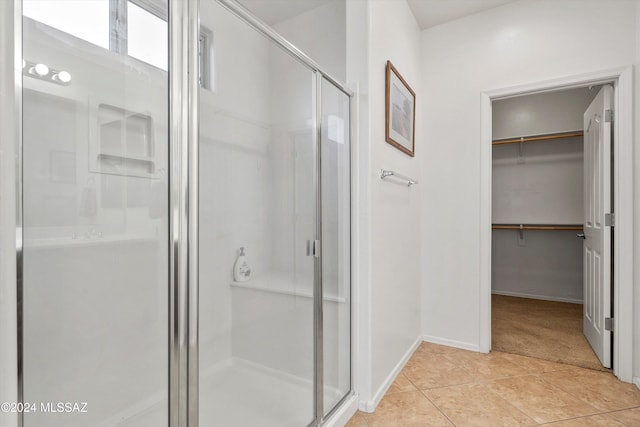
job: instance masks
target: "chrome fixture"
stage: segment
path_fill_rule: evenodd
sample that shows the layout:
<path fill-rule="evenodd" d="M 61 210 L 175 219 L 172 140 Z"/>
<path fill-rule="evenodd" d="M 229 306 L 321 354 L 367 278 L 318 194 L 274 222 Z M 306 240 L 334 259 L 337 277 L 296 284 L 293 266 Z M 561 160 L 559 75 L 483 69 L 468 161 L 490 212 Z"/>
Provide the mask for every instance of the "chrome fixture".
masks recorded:
<path fill-rule="evenodd" d="M 414 179 L 398 173 L 392 170 L 385 170 L 383 168 L 380 172 L 380 179 L 384 179 L 391 176 L 395 177 L 399 179 L 407 181 L 407 186 L 411 186 L 415 184 L 418 184 L 418 181 Z"/>

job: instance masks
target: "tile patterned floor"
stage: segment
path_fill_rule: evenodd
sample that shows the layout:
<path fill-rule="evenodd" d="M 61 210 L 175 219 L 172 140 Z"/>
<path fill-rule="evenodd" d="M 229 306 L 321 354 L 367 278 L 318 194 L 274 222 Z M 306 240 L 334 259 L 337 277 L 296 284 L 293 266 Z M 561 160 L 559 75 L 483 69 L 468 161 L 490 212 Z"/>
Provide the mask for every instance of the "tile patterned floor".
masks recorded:
<path fill-rule="evenodd" d="M 407 427 L 411 426 L 506 427 L 545 425 L 555 427 L 576 427 L 605 426 L 640 427 L 640 391 L 633 385 L 620 382 L 612 374 L 528 357 L 496 352 L 487 355 L 424 342 L 416 351 L 390 388 L 373 414 L 359 412 L 347 423 L 347 427 Z"/>

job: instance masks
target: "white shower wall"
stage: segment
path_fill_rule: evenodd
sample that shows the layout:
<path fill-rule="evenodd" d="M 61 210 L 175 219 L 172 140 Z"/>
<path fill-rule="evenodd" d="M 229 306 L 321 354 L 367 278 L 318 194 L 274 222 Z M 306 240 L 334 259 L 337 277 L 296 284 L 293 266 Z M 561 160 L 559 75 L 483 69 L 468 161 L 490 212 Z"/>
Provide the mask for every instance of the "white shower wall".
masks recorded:
<path fill-rule="evenodd" d="M 240 247 L 244 247 L 252 272 L 251 280 L 245 284 L 260 289 L 308 293 L 312 292 L 313 262 L 306 255 L 306 240 L 313 238 L 314 204 L 312 166 L 311 73 L 299 67 L 292 69 L 293 58 L 278 50 L 265 38 L 239 19 L 232 17 L 217 3 L 205 0 L 202 4 L 202 25 L 212 30 L 214 35 L 215 91 L 201 90 L 200 179 L 200 283 L 201 367 L 205 370 L 229 363 L 231 357 L 249 360 L 273 368 L 280 368 L 278 358 L 272 359 L 254 350 L 261 340 L 270 340 L 272 333 L 253 333 L 251 327 L 255 316 L 262 320 L 256 323 L 278 331 L 271 323 L 282 313 L 286 320 L 303 327 L 302 335 L 279 329 L 286 340 L 303 342 L 307 353 L 311 351 L 311 305 L 300 310 L 298 322 L 288 318 L 289 303 L 277 309 L 277 304 L 262 304 L 254 308 L 249 302 L 239 303 L 247 293 L 263 297 L 263 292 L 241 288 L 233 279 L 233 266 Z M 289 360 L 294 352 L 280 350 L 281 360 Z M 287 301 L 287 295 L 275 294 L 276 301 Z M 301 375 L 300 370 L 292 366 L 291 373 Z M 299 95 L 301 87 L 308 89 Z M 311 378 L 308 371 L 303 377 Z"/>
<path fill-rule="evenodd" d="M 229 19 L 229 15 L 214 1 L 201 1 L 201 25 L 213 31 L 214 52 L 213 71 L 214 91 L 200 90 L 200 221 L 199 225 L 200 243 L 199 251 L 200 267 L 200 333 L 201 364 L 203 368 L 225 362 L 232 356 L 231 337 L 232 323 L 231 300 L 232 296 L 233 266 L 240 247 L 244 247 L 254 278 L 262 277 L 273 269 L 271 258 L 270 225 L 272 215 L 270 181 L 273 172 L 269 166 L 271 132 L 269 105 L 269 73 L 267 67 L 269 52 L 268 41 L 237 19 Z"/>

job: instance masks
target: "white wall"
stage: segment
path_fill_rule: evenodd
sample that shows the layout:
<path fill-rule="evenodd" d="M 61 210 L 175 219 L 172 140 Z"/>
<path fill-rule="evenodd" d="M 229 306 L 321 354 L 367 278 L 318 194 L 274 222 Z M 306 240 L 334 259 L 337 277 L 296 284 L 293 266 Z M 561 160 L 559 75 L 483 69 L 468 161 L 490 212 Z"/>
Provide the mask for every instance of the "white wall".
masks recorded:
<path fill-rule="evenodd" d="M 2 174 L 0 181 L 0 344 L 0 402 L 17 402 L 17 332 L 16 270 L 15 241 L 15 221 L 16 217 L 15 190 L 16 163 L 15 156 L 15 134 L 17 130 L 15 96 L 14 74 L 14 41 L 12 36 L 14 27 L 14 2 L 0 2 L 0 27 L 5 32 L 0 39 L 0 73 L 3 77 L 0 81 L 0 170 Z M 0 427 L 16 427 L 18 422 L 17 414 L 0 413 Z"/>
<path fill-rule="evenodd" d="M 361 410 L 373 411 L 421 337 L 420 324 L 420 226 L 422 185 L 409 187 L 380 179 L 379 172 L 383 167 L 414 177 L 420 176 L 420 163 L 417 158 L 409 157 L 385 142 L 384 111 L 386 61 L 390 59 L 417 94 L 417 112 L 422 108 L 420 73 L 420 32 L 414 17 L 405 1 L 387 0 L 346 1 L 347 30 L 346 35 L 347 57 L 346 72 L 348 84 L 354 89 L 357 115 L 353 153 L 354 157 L 352 176 L 354 181 L 353 204 L 353 257 L 355 340 L 354 352 L 355 364 L 355 389 L 359 396 Z M 416 133 L 416 153 L 424 149 L 421 124 L 418 119 Z M 389 21 L 398 24 L 391 27 Z"/>
<path fill-rule="evenodd" d="M 515 230 L 492 230 L 492 241 L 491 289 L 493 294 L 575 303 L 583 303 L 583 273 L 582 240 L 576 237 L 577 231 L 523 231 L 523 238 L 520 240 L 520 232 Z"/>
<path fill-rule="evenodd" d="M 498 224 L 583 224 L 583 148 L 582 137 L 524 143 L 521 154 L 519 144 L 494 145 L 492 155 L 492 222 Z"/>
<path fill-rule="evenodd" d="M 371 372 L 372 361 L 371 346 L 371 287 L 370 283 L 371 273 L 371 209 L 370 184 L 377 178 L 370 172 L 371 148 L 369 141 L 370 130 L 369 71 L 370 43 L 370 5 L 368 1 L 355 2 L 349 0 L 346 4 L 346 42 L 347 62 L 346 66 L 347 82 L 354 91 L 354 125 L 352 147 L 352 259 L 353 335 L 353 349 L 354 388 L 360 399 L 359 405 L 364 410 L 372 395 Z"/>
<path fill-rule="evenodd" d="M 448 343 L 474 349 L 479 349 L 480 197 L 480 93 L 487 90 L 629 65 L 635 61 L 636 1 L 619 1 L 525 0 L 513 3 L 426 30 L 422 34 L 422 89 L 427 95 L 421 116 L 424 123 L 424 152 L 420 156 L 422 163 L 422 180 L 427 197 L 423 201 L 422 259 L 423 271 L 423 329 L 426 335 Z"/>
<path fill-rule="evenodd" d="M 580 88 L 541 93 L 498 100 L 493 103 L 492 126 L 492 139 L 502 139 L 551 133 L 557 133 L 575 131 L 581 131 L 583 127 L 583 113 L 598 92 L 599 86 L 591 88 Z"/>
<path fill-rule="evenodd" d="M 417 158 L 411 158 L 385 142 L 385 61 L 390 60 L 417 94 L 417 117 L 420 117 L 426 96 L 421 89 L 420 34 L 419 28 L 406 1 L 388 0 L 375 0 L 370 2 L 370 56 L 369 60 L 370 152 L 371 238 L 371 318 L 371 351 L 372 359 L 371 376 L 372 380 L 371 389 L 374 396 L 388 385 L 389 378 L 420 335 L 420 317 L 421 247 L 420 231 L 423 212 L 421 205 L 421 195 L 424 190 L 422 183 L 411 187 L 388 180 L 382 181 L 379 177 L 380 169 L 391 169 L 408 176 L 418 178 L 421 174 L 420 156 L 425 156 L 428 150 L 426 145 L 421 120 L 417 120 L 415 149 Z"/>

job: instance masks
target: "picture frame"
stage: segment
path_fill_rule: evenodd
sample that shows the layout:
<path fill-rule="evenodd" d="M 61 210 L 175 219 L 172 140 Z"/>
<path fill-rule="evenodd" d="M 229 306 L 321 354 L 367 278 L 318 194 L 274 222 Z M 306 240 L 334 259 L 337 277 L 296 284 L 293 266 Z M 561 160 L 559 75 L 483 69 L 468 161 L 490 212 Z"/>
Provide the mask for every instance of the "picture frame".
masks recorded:
<path fill-rule="evenodd" d="M 385 141 L 411 157 L 415 157 L 415 122 L 416 94 L 394 66 L 391 61 L 387 61 L 386 66 L 385 122 Z"/>

